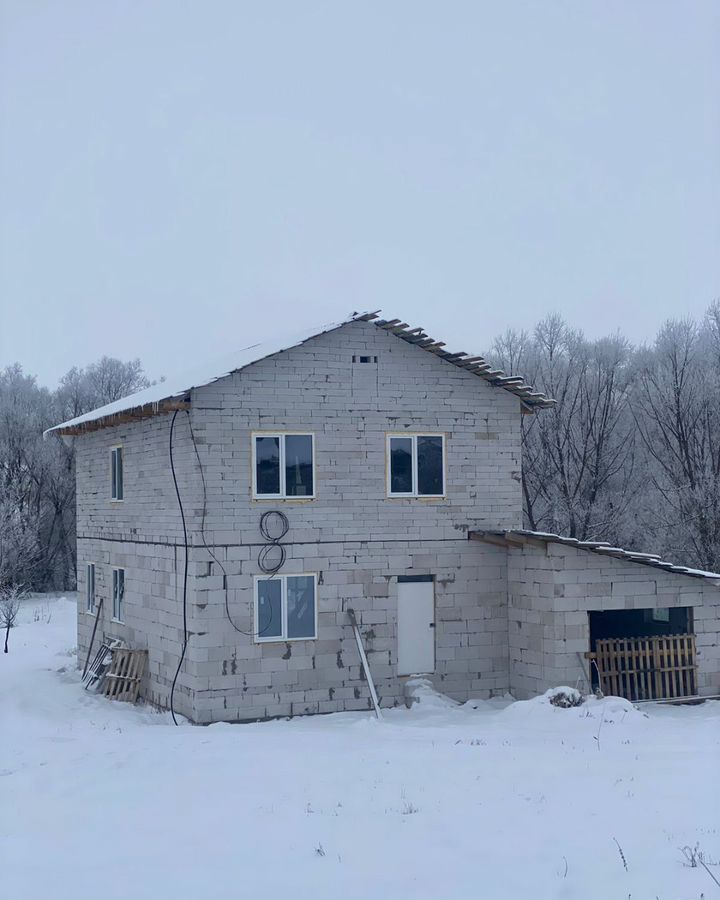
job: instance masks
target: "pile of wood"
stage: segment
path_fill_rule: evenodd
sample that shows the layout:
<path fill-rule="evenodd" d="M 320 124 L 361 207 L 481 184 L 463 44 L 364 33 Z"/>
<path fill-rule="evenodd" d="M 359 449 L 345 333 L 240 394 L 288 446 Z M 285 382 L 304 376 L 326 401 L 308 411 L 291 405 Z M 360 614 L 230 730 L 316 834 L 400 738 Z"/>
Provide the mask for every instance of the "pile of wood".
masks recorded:
<path fill-rule="evenodd" d="M 87 666 L 83 679 L 86 689 L 91 689 L 112 699 L 134 703 L 137 699 L 142 677 L 147 659 L 147 650 L 134 650 L 129 648 L 120 640 L 105 640 L 101 645 L 91 664 Z"/>

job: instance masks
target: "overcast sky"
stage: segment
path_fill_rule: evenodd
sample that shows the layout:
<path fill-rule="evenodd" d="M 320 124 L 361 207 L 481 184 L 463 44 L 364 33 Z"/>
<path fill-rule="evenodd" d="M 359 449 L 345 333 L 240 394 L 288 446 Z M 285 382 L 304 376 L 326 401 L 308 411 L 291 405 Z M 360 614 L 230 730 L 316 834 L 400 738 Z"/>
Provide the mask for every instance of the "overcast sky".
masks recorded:
<path fill-rule="evenodd" d="M 592 336 L 620 327 L 635 342 L 651 338 L 665 317 L 701 313 L 720 291 L 720 2 L 638 2 L 327 2 L 52 2 L 0 0 L 0 366 L 16 360 L 50 386 L 69 368 L 108 355 L 140 357 L 153 378 L 281 332 L 337 320 L 353 310 L 378 309 L 424 328 L 456 350 L 480 351 L 504 328 L 529 326 L 547 311 L 557 311 Z"/>

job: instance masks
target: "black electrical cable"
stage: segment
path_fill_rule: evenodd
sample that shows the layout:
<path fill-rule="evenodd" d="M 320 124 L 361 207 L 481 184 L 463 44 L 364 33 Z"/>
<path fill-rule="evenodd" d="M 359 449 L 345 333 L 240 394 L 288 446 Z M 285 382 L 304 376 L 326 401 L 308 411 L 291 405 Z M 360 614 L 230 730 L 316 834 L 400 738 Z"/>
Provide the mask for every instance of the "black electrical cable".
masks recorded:
<path fill-rule="evenodd" d="M 182 649 L 171 687 L 170 698 L 170 708 L 173 721 L 175 725 L 179 724 L 176 717 L 174 707 L 174 694 L 176 685 L 185 656 L 188 642 L 187 611 L 188 556 L 189 554 L 187 528 L 184 510 L 180 493 L 174 464 L 173 449 L 173 436 L 175 423 L 179 410 L 175 410 L 171 422 L 169 438 L 169 460 L 177 499 L 182 521 L 184 541 L 184 562 L 182 603 L 183 607 L 183 640 Z"/>
<path fill-rule="evenodd" d="M 207 486 L 204 471 L 200 457 L 191 419 L 188 419 L 191 438 L 201 478 L 203 494 L 203 500 L 201 520 L 201 537 L 204 548 L 222 571 L 225 609 L 227 619 L 237 632 L 246 636 L 259 637 L 269 630 L 273 620 L 272 604 L 270 606 L 270 615 L 267 623 L 261 631 L 246 631 L 238 626 L 233 619 L 230 612 L 226 569 L 208 544 L 205 533 L 205 526 L 207 511 Z M 284 514 L 278 513 L 284 521 L 283 530 L 278 540 L 288 532 L 289 526 L 287 518 Z M 285 552 L 283 547 L 281 566 L 285 560 Z M 261 519 L 261 531 L 265 537 L 263 530 L 263 520 L 267 513 Z M 277 568 L 273 574 L 281 567 Z"/>
<path fill-rule="evenodd" d="M 289 522 L 287 516 L 282 512 L 275 510 L 266 511 L 261 517 L 259 529 L 262 535 L 268 543 L 260 550 L 258 557 L 258 564 L 262 572 L 269 575 L 275 575 L 284 565 L 286 558 L 286 552 L 285 547 L 279 543 L 289 530 Z M 267 562 L 274 552 L 278 553 L 276 562 Z M 272 529 L 272 522 L 279 523 L 279 529 Z"/>

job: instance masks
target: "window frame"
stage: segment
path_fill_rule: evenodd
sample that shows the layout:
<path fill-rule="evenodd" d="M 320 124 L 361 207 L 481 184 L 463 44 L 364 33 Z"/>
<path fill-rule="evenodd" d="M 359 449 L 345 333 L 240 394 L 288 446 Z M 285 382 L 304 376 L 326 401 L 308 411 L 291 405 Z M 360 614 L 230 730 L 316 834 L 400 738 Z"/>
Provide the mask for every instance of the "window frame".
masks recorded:
<path fill-rule="evenodd" d="M 253 587 L 253 604 L 254 608 L 253 623 L 253 635 L 255 643 L 284 643 L 302 641 L 313 641 L 318 639 L 318 573 L 297 573 L 277 574 L 272 576 L 262 575 L 255 575 Z M 313 578 L 314 614 L 314 636 L 292 637 L 287 637 L 287 579 L 292 578 L 308 578 Z M 259 608 L 258 595 L 260 581 L 281 580 L 281 596 L 280 600 L 281 616 L 281 635 L 259 635 Z"/>
<path fill-rule="evenodd" d="M 86 580 L 85 590 L 86 602 L 85 612 L 91 615 L 95 615 L 97 607 L 96 598 L 96 564 L 93 562 L 86 562 L 86 572 L 85 576 Z M 92 568 L 92 605 L 90 605 L 90 571 Z"/>
<path fill-rule="evenodd" d="M 445 432 L 419 431 L 421 432 L 386 432 L 386 495 L 388 499 L 444 499 L 447 495 L 447 475 L 446 471 L 447 459 L 446 451 L 447 443 Z M 441 438 L 442 454 L 442 493 L 434 494 L 418 493 L 418 468 L 417 439 L 422 437 Z M 392 450 L 391 441 L 398 438 L 411 439 L 412 443 L 411 464 L 412 492 L 392 492 Z"/>
<path fill-rule="evenodd" d="M 114 445 L 109 448 L 110 458 L 110 480 L 111 492 L 110 500 L 114 503 L 120 503 L 124 501 L 124 455 L 123 444 Z M 115 461 L 119 450 L 121 476 L 120 481 L 120 490 L 118 497 L 117 492 L 116 465 Z"/>
<path fill-rule="evenodd" d="M 114 566 L 112 569 L 112 584 L 111 588 L 112 594 L 112 620 L 117 623 L 124 624 L 125 583 L 125 567 Z M 122 596 L 116 600 L 116 584 L 119 584 L 120 578 L 116 573 L 122 572 Z"/>
<path fill-rule="evenodd" d="M 300 502 L 317 499 L 317 486 L 315 440 L 315 433 L 309 431 L 287 430 L 274 431 L 251 431 L 251 441 L 252 499 L 260 501 L 267 500 L 282 500 Z M 304 495 L 288 495 L 286 491 L 285 440 L 288 436 L 311 437 L 312 471 L 313 493 Z M 256 442 L 257 438 L 279 438 L 280 492 L 275 494 L 263 493 L 258 493 L 257 484 L 257 463 Z"/>

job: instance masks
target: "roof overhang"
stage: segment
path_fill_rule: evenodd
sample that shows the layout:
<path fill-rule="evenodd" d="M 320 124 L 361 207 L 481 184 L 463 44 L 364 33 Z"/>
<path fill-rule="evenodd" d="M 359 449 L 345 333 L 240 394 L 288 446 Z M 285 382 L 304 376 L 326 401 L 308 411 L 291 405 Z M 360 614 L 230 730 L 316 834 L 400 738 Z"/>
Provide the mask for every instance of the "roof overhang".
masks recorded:
<path fill-rule="evenodd" d="M 114 413 L 74 425 L 70 423 L 50 429 L 44 434 L 54 433 L 62 437 L 73 437 L 117 425 L 141 420 L 174 411 L 191 409 L 190 399 L 179 399 L 169 398 L 161 401 L 149 403 L 120 412 Z"/>
<path fill-rule="evenodd" d="M 480 541 L 509 549 L 521 548 L 527 545 L 539 547 L 551 544 L 561 544 L 585 551 L 659 569 L 667 572 L 704 580 L 720 588 L 720 574 L 677 565 L 663 560 L 659 555 L 628 550 L 612 546 L 609 542 L 595 541 L 581 541 L 577 539 L 549 533 L 526 530 L 494 531 L 475 530 L 469 532 L 468 537 L 472 540 Z"/>

